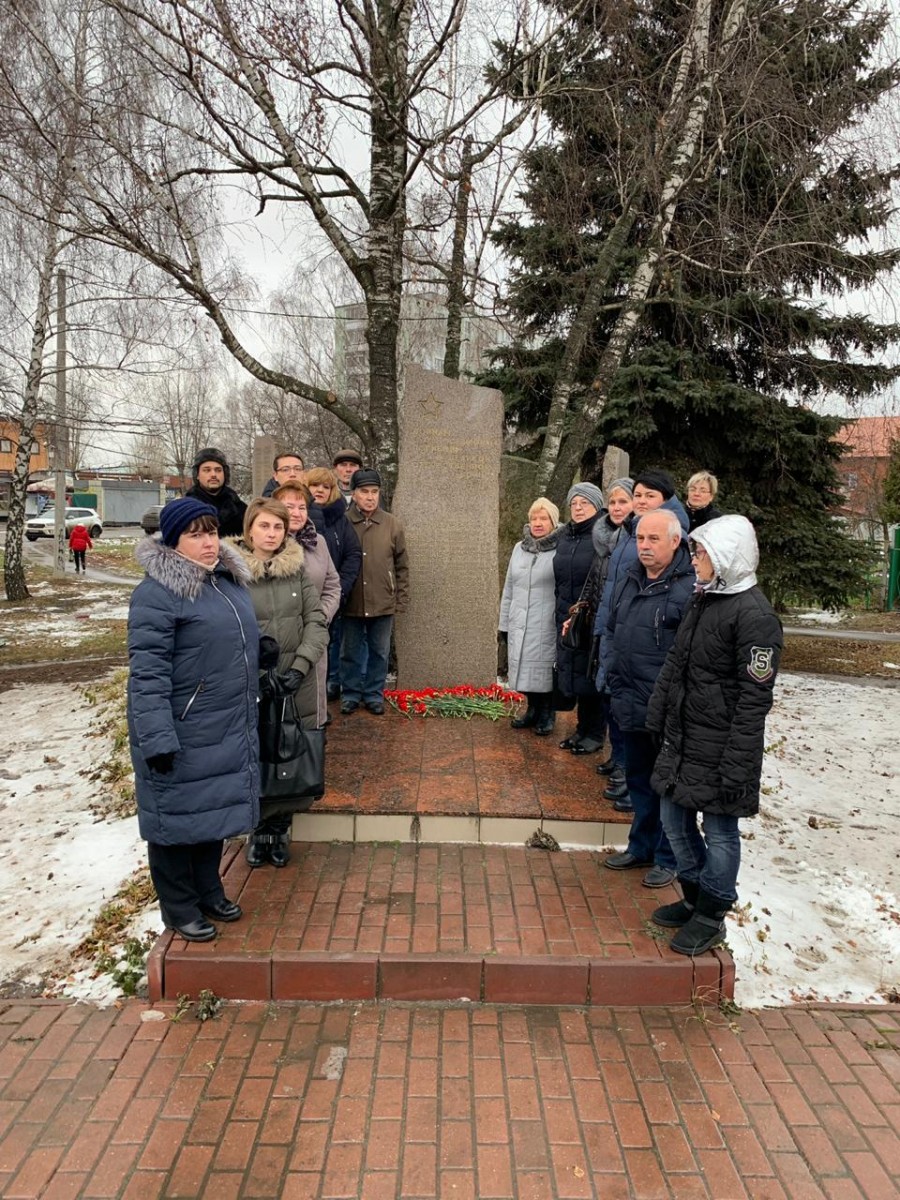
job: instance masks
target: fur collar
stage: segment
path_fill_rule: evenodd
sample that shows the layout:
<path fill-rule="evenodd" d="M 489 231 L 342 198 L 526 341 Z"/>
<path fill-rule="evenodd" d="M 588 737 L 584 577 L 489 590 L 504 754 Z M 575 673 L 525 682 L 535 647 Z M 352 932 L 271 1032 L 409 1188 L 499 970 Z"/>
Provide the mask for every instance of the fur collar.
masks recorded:
<path fill-rule="evenodd" d="M 250 549 L 239 539 L 227 539 L 240 557 L 249 574 L 252 585 L 263 582 L 267 579 L 287 579 L 299 575 L 304 563 L 304 552 L 293 536 L 289 536 L 281 550 L 273 558 L 266 562 L 255 557 Z"/>
<path fill-rule="evenodd" d="M 136 558 L 148 576 L 180 598 L 192 601 L 197 599 L 210 572 L 199 564 L 193 562 L 162 542 L 160 535 L 156 534 L 139 542 L 135 551 Z M 240 585 L 247 586 L 250 582 L 250 574 L 236 550 L 223 540 L 219 547 L 219 557 L 214 572 L 228 574 Z"/>
<path fill-rule="evenodd" d="M 535 554 L 556 550 L 561 530 L 560 525 L 540 539 L 536 539 L 531 532 L 530 525 L 526 523 L 524 527 L 521 543 L 523 550 L 529 553 Z"/>

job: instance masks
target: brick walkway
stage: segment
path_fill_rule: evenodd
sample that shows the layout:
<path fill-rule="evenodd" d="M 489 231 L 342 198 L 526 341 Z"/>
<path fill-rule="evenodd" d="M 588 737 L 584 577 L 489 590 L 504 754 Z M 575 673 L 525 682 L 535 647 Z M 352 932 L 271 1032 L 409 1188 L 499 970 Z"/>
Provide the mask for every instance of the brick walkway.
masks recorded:
<path fill-rule="evenodd" d="M 144 1024 L 140 1002 L 104 1011 L 49 1002 L 0 1004 L 0 1194 L 7 1200 L 72 1197 L 175 1198 L 419 1198 L 564 1200 L 892 1200 L 900 1194 L 900 1018 L 896 1012 L 778 1011 L 727 1019 L 717 1011 L 541 1008 L 232 1005 L 203 1025 L 191 1015 Z"/>

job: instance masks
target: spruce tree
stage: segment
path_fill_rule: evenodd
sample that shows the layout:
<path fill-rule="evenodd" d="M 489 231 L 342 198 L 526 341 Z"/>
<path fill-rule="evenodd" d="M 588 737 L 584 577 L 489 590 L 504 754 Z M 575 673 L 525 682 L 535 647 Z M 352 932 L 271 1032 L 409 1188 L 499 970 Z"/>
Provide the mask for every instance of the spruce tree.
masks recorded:
<path fill-rule="evenodd" d="M 861 123 L 898 80 L 897 69 L 875 63 L 887 16 L 852 2 L 745 0 L 739 35 L 728 44 L 727 68 L 713 72 L 721 27 L 738 6 L 722 1 L 711 5 L 711 96 L 695 156 L 679 191 L 666 244 L 628 347 L 608 386 L 601 410 L 575 460 L 584 471 L 608 440 L 630 450 L 634 465 L 667 465 L 683 480 L 696 468 L 712 469 L 722 480 L 722 507 L 751 516 L 760 536 L 765 578 L 776 599 L 818 599 L 830 606 L 845 602 L 861 584 L 867 555 L 831 517 L 840 500 L 833 435 L 839 423 L 808 407 L 825 394 L 859 400 L 887 384 L 897 373 L 880 359 L 900 338 L 900 326 L 879 324 L 864 314 L 838 314 L 838 298 L 849 288 L 871 283 L 900 260 L 900 252 L 866 250 L 867 240 L 887 223 L 896 165 L 878 166 L 860 135 Z M 692 6 L 627 1 L 572 10 L 567 36 L 553 47 L 559 62 L 571 58 L 575 67 L 545 109 L 554 136 L 528 154 L 523 175 L 526 218 L 507 222 L 496 236 L 512 263 L 507 299 L 523 337 L 499 355 L 487 381 L 505 390 L 511 423 L 539 433 L 576 327 L 595 291 L 589 333 L 577 358 L 576 387 L 564 441 L 578 433 L 579 411 L 597 398 L 591 391 L 636 265 L 646 256 L 668 162 L 665 141 L 679 114 L 673 102 Z M 552 490 L 558 500 L 570 481 L 556 473 Z"/>

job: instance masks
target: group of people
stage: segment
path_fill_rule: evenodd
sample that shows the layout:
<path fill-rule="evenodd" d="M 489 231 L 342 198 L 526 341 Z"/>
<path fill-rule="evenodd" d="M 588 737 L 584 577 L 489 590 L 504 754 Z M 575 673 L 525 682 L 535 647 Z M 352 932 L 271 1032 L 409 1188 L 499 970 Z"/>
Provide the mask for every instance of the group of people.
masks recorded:
<path fill-rule="evenodd" d="M 408 576 L 404 531 L 399 520 L 380 506 L 381 480 L 354 449 L 338 451 L 332 468 L 305 469 L 299 453 L 277 455 L 266 493 L 247 505 L 230 485 L 229 463 L 217 448 L 204 448 L 193 461 L 193 487 L 161 509 L 159 533 L 140 542 L 136 554 L 146 574 L 131 596 L 128 630 L 129 664 L 128 721 L 141 835 L 147 841 L 149 865 L 165 925 L 192 942 L 215 938 L 215 922 L 236 921 L 242 909 L 226 897 L 219 871 L 224 839 L 249 832 L 245 853 L 250 867 L 288 864 L 291 815 L 310 803 L 308 794 L 267 796 L 260 784 L 259 698 L 274 699 L 300 730 L 322 731 L 328 723 L 327 698 L 339 695 L 345 716 L 362 707 L 382 715 L 393 617 L 407 606 Z"/>
<path fill-rule="evenodd" d="M 683 899 L 654 910 L 653 921 L 673 930 L 672 949 L 687 955 L 699 954 L 723 938 L 725 915 L 736 901 L 740 854 L 739 819 L 758 813 L 765 724 L 783 643 L 780 621 L 756 581 L 758 549 L 753 525 L 743 515 L 722 515 L 715 506 L 717 479 L 705 470 L 688 480 L 686 508 L 677 496 L 674 479 L 664 470 L 649 470 L 611 483 L 606 496 L 591 482 L 576 483 L 568 493 L 569 520 L 561 525 L 558 507 L 543 496 L 531 505 L 522 538 L 512 552 L 502 596 L 499 629 L 508 646 L 509 686 L 526 695 L 527 707 L 511 724 L 544 737 L 554 731 L 555 711 L 577 709 L 576 727 L 559 748 L 576 755 L 593 754 L 610 745 L 610 755 L 596 770 L 608 780 L 603 796 L 632 817 L 627 848 L 603 859 L 609 870 L 642 869 L 644 886 L 657 889 L 678 880 Z"/>

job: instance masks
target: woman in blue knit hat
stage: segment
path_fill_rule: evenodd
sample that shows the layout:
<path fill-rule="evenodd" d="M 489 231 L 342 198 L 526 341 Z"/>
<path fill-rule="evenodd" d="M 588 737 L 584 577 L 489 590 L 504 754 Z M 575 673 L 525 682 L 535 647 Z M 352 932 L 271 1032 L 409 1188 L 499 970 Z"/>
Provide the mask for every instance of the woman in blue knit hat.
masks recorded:
<path fill-rule="evenodd" d="M 141 836 L 147 841 L 149 865 L 165 925 L 188 941 L 209 941 L 216 936 L 215 922 L 237 921 L 241 907 L 226 898 L 219 871 L 224 839 L 253 830 L 259 818 L 257 703 L 259 630 L 247 587 L 249 574 L 237 550 L 220 542 L 216 509 L 195 498 L 188 497 L 168 503 L 160 513 L 160 533 L 139 543 L 136 555 L 146 573 L 131 598 L 128 626 L 129 675 L 128 722 Z"/>

